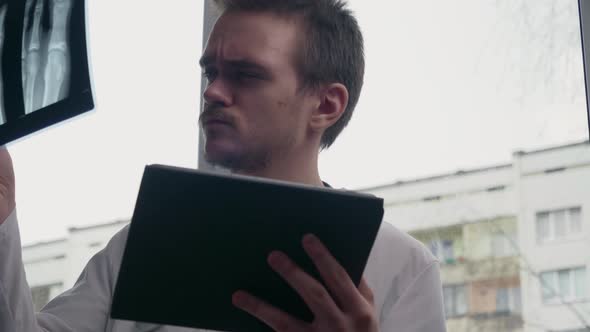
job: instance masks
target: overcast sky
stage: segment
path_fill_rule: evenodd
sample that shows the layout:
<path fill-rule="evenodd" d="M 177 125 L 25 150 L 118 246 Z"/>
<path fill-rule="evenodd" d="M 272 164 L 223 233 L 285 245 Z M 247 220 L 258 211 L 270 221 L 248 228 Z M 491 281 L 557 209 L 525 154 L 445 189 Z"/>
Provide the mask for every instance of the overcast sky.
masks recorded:
<path fill-rule="evenodd" d="M 588 138 L 576 0 L 453 0 L 442 2 L 435 0 L 398 0 L 376 3 L 360 0 L 352 0 L 351 7 L 357 14 L 365 39 L 367 65 L 364 90 L 350 125 L 330 150 L 321 154 L 320 168 L 323 179 L 334 186 L 354 189 L 447 172 L 509 162 L 513 151 L 577 142 Z M 65 237 L 68 227 L 101 223 L 130 218 L 144 166 L 150 162 L 189 167 L 197 167 L 198 136 L 197 125 L 200 73 L 197 61 L 201 52 L 202 0 L 176 0 L 169 6 L 154 0 L 88 1 L 90 48 L 97 107 L 95 111 L 9 145 L 17 178 L 17 204 L 23 244 Z"/>

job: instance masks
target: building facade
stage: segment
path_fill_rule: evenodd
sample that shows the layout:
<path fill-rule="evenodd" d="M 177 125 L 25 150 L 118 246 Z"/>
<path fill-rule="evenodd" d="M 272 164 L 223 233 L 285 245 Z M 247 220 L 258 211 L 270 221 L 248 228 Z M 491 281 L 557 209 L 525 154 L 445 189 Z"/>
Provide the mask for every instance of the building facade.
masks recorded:
<path fill-rule="evenodd" d="M 524 316 L 530 325 L 529 331 L 577 331 L 590 325 L 590 239 L 590 144 L 578 144 L 528 153 L 514 153 L 515 183 L 519 197 L 518 213 L 519 243 L 523 258 L 521 277 L 523 294 Z"/>
<path fill-rule="evenodd" d="M 448 331 L 502 331 L 561 332 L 590 331 L 590 214 L 590 144 L 585 142 L 536 151 L 514 153 L 512 163 L 480 169 L 396 183 L 363 190 L 385 199 L 385 219 L 423 242 L 440 260 Z"/>

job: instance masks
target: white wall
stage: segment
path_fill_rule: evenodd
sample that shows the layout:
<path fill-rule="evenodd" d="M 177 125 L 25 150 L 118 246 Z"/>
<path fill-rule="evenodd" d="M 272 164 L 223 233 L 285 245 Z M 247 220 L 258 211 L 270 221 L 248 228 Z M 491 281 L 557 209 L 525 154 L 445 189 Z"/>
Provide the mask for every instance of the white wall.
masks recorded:
<path fill-rule="evenodd" d="M 464 174 L 453 174 L 434 178 L 430 180 L 422 180 L 389 186 L 370 188 L 365 190 L 385 199 L 385 211 L 384 220 L 393 224 L 402 230 L 409 231 L 439 227 L 505 216 L 515 215 L 517 211 L 513 188 L 513 173 L 511 165 L 506 167 L 491 168 Z M 504 190 L 488 191 L 489 188 L 504 186 Z M 435 200 L 424 200 L 436 196 L 440 197 Z"/>

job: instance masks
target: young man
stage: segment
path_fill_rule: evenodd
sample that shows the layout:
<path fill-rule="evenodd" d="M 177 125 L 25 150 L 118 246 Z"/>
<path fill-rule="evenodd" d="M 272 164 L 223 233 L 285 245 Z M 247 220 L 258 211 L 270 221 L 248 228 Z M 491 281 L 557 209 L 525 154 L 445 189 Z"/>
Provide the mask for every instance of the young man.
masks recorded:
<path fill-rule="evenodd" d="M 329 147 L 349 120 L 360 93 L 364 68 L 362 37 L 356 21 L 339 0 L 239 0 L 218 2 L 224 13 L 214 27 L 200 62 L 208 81 L 204 95 L 205 109 L 200 118 L 206 137 L 205 152 L 207 160 L 238 173 L 322 186 L 317 164 L 320 149 Z M 313 323 L 301 322 L 250 294 L 237 290 L 232 299 L 234 305 L 256 317 L 277 331 L 445 331 L 438 263 L 423 246 L 384 221 L 372 251 L 360 287 L 356 287 L 319 239 L 310 234 L 302 239 L 302 245 L 317 267 L 328 289 L 305 273 L 282 252 L 270 252 L 268 258 L 269 266 L 300 294 L 314 314 Z M 108 317 L 112 293 L 116 279 L 126 238 L 127 228 L 115 235 L 106 248 L 91 259 L 74 287 L 53 300 L 38 314 L 34 314 L 21 260 L 19 236 L 14 208 L 14 179 L 9 155 L 3 149 L 0 154 L 0 220 L 6 219 L 0 227 L 0 331 L 106 331 L 111 332 L 156 331 L 180 332 L 194 330 L 113 320 Z"/>

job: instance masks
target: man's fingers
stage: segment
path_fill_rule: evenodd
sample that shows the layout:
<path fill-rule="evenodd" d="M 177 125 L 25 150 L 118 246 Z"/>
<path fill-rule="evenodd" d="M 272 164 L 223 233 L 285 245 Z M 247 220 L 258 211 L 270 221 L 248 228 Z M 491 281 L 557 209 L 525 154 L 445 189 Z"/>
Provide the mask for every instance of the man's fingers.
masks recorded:
<path fill-rule="evenodd" d="M 374 305 L 374 295 L 368 284 L 364 276 L 361 279 L 358 289 L 361 294 L 370 304 Z"/>
<path fill-rule="evenodd" d="M 350 308 L 357 308 L 362 305 L 362 300 L 359 295 L 359 292 L 346 271 L 321 242 L 317 237 L 311 234 L 307 234 L 303 239 L 303 247 L 313 262 L 327 286 L 343 310 Z"/>
<path fill-rule="evenodd" d="M 304 328 L 306 324 L 292 317 L 286 313 L 280 310 L 250 294 L 244 291 L 238 291 L 233 294 L 232 303 L 237 307 L 255 317 L 265 323 L 275 331 L 280 332 L 287 332 L 304 331 L 307 329 Z"/>
<path fill-rule="evenodd" d="M 268 262 L 272 269 L 280 275 L 302 298 L 314 315 L 318 315 L 335 319 L 340 318 L 340 310 L 328 292 L 321 283 L 309 275 L 284 254 L 275 250 L 268 256 Z"/>

